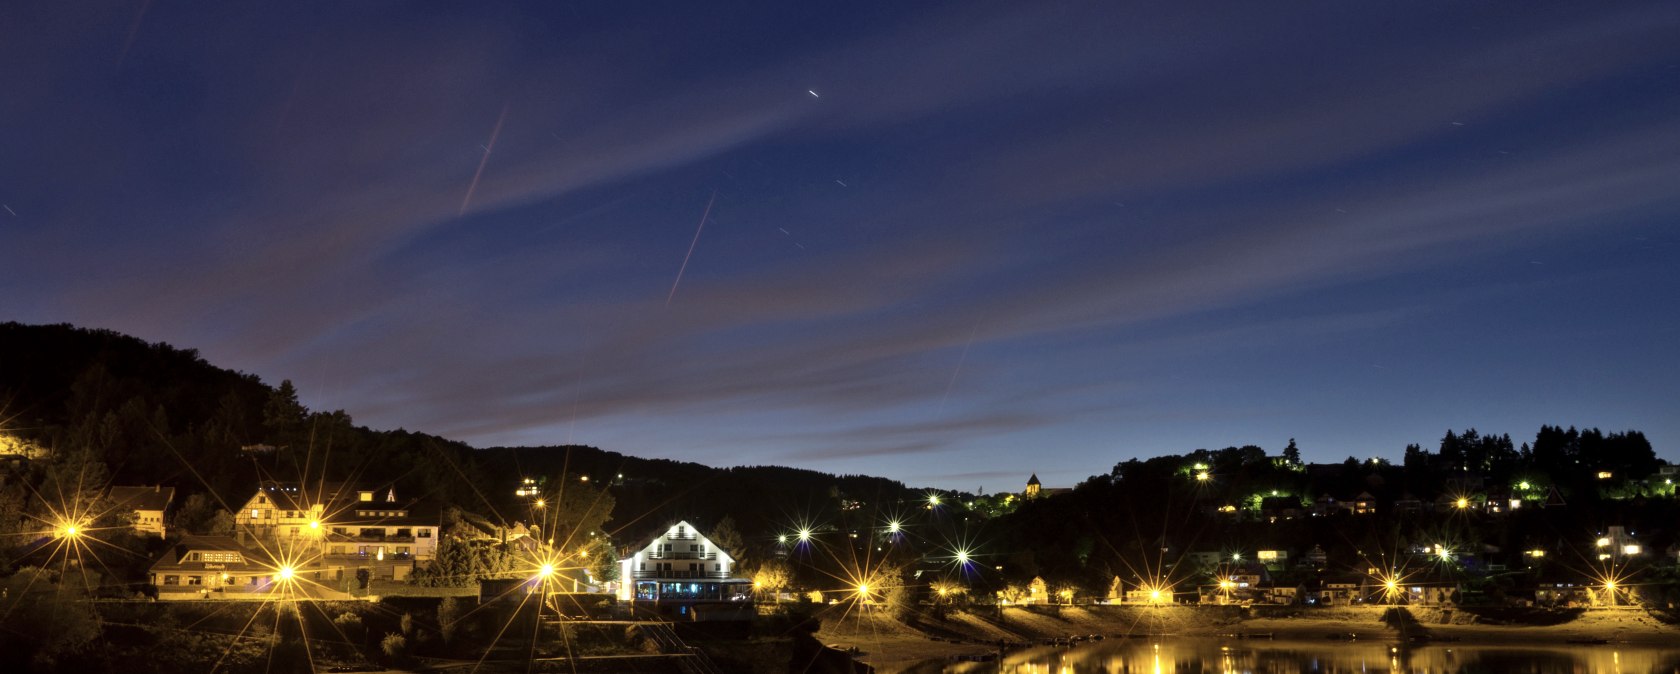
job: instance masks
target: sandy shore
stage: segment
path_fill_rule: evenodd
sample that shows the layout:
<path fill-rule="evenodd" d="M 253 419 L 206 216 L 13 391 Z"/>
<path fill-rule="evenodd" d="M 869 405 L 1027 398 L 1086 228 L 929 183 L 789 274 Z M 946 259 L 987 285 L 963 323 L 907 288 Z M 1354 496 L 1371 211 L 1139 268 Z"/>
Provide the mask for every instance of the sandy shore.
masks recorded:
<path fill-rule="evenodd" d="M 1145 635 L 1202 636 L 1266 635 L 1275 640 L 1323 640 L 1354 635 L 1357 640 L 1398 641 L 1414 638 L 1477 645 L 1544 643 L 1559 645 L 1582 639 L 1600 639 L 1640 646 L 1671 646 L 1680 642 L 1680 628 L 1665 624 L 1636 609 L 1602 609 L 1583 612 L 1557 624 L 1485 624 L 1484 618 L 1463 612 L 1409 608 L 1402 626 L 1384 620 L 1385 607 L 1273 610 L 1246 613 L 1234 607 L 1177 607 L 1094 606 L 1080 607 L 991 610 L 916 616 L 906 624 L 881 614 L 834 613 L 823 616 L 823 626 L 816 636 L 824 643 L 858 650 L 858 659 L 875 667 L 880 674 L 892 674 L 926 661 L 997 652 L 999 644 L 1041 643 L 1051 639 L 1100 635 L 1108 638 Z"/>

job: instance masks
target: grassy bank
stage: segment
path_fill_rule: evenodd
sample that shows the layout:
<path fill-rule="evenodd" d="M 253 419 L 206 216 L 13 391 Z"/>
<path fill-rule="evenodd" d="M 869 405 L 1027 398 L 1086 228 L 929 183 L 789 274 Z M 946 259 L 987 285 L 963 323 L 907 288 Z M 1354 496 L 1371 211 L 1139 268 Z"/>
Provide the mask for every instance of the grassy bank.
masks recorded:
<path fill-rule="evenodd" d="M 923 611 L 899 621 L 882 612 L 861 613 L 834 606 L 820 615 L 819 641 L 860 651 L 859 659 L 874 665 L 883 674 L 900 671 L 920 661 L 994 652 L 998 649 L 1092 635 L 1113 638 L 1152 636 L 1266 637 L 1283 640 L 1346 638 L 1395 641 L 1413 639 L 1463 642 L 1467 644 L 1499 644 L 1541 640 L 1558 643 L 1589 638 L 1645 645 L 1664 645 L 1680 640 L 1680 629 L 1642 610 L 1632 608 L 1583 610 L 1390 608 L 1373 606 L 1336 608 L 1179 606 L 1054 606 L 1002 609 L 981 606 L 969 611 Z"/>

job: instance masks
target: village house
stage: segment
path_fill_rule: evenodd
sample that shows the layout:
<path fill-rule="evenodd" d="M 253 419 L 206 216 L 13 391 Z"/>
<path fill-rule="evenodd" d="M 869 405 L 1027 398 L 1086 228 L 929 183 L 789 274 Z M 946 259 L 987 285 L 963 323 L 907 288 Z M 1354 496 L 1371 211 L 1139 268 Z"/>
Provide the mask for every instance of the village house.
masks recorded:
<path fill-rule="evenodd" d="M 167 538 L 166 512 L 173 500 L 175 492 L 174 487 L 164 487 L 160 485 L 151 486 L 112 486 L 106 497 L 120 510 L 127 510 L 133 513 L 133 526 L 136 533 Z"/>
<path fill-rule="evenodd" d="M 436 557 L 442 515 L 436 506 L 422 501 L 399 499 L 394 487 L 360 488 L 340 483 L 303 484 L 265 481 L 235 515 L 238 535 L 260 540 L 284 549 L 305 551 L 302 573 L 317 581 L 372 580 L 403 580 Z"/>
<path fill-rule="evenodd" d="M 149 567 L 149 582 L 156 587 L 158 600 L 177 600 L 213 598 L 239 598 L 264 599 L 277 589 L 280 579 L 280 566 L 265 553 L 240 545 L 235 538 L 226 536 L 185 536 L 172 545 Z"/>
<path fill-rule="evenodd" d="M 681 520 L 637 550 L 626 550 L 621 554 L 617 598 L 639 607 L 648 607 L 663 615 L 683 616 L 696 621 L 720 615 L 732 615 L 728 605 L 752 606 L 752 584 L 750 580 L 734 577 L 735 559 L 688 523 Z"/>

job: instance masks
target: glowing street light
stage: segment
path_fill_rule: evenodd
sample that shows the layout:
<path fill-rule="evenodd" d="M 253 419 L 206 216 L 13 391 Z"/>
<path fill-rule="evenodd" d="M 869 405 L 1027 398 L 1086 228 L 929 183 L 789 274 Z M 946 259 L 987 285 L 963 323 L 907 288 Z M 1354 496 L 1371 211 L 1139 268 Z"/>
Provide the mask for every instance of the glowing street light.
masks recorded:
<path fill-rule="evenodd" d="M 900 532 L 901 528 L 901 523 L 895 520 L 889 522 L 887 526 L 888 532 L 895 534 Z"/>
<path fill-rule="evenodd" d="M 1461 497 L 1456 500 L 1455 504 L 1458 509 L 1467 509 L 1469 505 L 1469 498 Z"/>
<path fill-rule="evenodd" d="M 288 581 L 292 580 L 295 574 L 295 571 L 291 565 L 282 565 L 278 570 L 278 577 L 283 581 Z"/>
<path fill-rule="evenodd" d="M 546 503 L 545 499 L 538 498 L 534 503 L 534 507 L 541 509 L 546 507 Z"/>
<path fill-rule="evenodd" d="M 960 549 L 955 551 L 954 557 L 959 564 L 966 565 L 970 562 L 970 553 L 966 550 Z"/>
<path fill-rule="evenodd" d="M 800 529 L 797 533 L 798 540 L 803 543 L 811 540 L 812 532 L 808 529 Z"/>
<path fill-rule="evenodd" d="M 1210 479 L 1210 475 L 1208 471 L 1203 470 L 1196 473 L 1195 478 L 1199 481 L 1206 481 Z"/>
<path fill-rule="evenodd" d="M 928 497 L 929 506 L 934 507 L 941 505 L 941 499 L 937 494 L 933 494 Z"/>
<path fill-rule="evenodd" d="M 540 566 L 538 573 L 539 577 L 546 578 L 551 577 L 555 572 L 555 566 L 551 563 L 545 563 Z"/>

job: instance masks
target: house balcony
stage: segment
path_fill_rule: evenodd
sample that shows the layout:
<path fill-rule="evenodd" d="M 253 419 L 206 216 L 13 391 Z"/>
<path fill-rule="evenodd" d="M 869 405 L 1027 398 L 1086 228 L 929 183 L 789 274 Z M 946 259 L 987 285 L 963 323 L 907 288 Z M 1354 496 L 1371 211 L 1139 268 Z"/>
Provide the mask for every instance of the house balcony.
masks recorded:
<path fill-rule="evenodd" d="M 356 552 L 351 552 L 332 554 L 328 554 L 324 556 L 325 561 L 332 563 L 363 563 L 379 560 L 377 553 L 370 552 L 366 553 Z M 411 553 L 398 553 L 386 552 L 383 558 L 384 561 L 413 561 L 416 557 Z"/>
<path fill-rule="evenodd" d="M 715 561 L 717 558 L 717 553 L 713 552 L 706 553 L 692 552 L 655 552 L 647 555 L 646 559 L 657 560 L 702 560 Z"/>
<path fill-rule="evenodd" d="M 413 535 L 402 535 L 378 533 L 358 534 L 345 534 L 333 533 L 328 536 L 328 541 L 343 543 L 359 543 L 363 542 L 374 543 L 414 543 L 416 539 Z"/>
<path fill-rule="evenodd" d="M 669 534 L 665 536 L 665 540 L 678 541 L 689 541 L 696 540 L 696 534 L 689 532 L 691 533 L 679 534 Z"/>
<path fill-rule="evenodd" d="M 673 570 L 671 571 L 637 571 L 633 574 L 635 580 L 725 580 L 730 577 L 727 572 L 719 571 L 701 571 Z"/>

